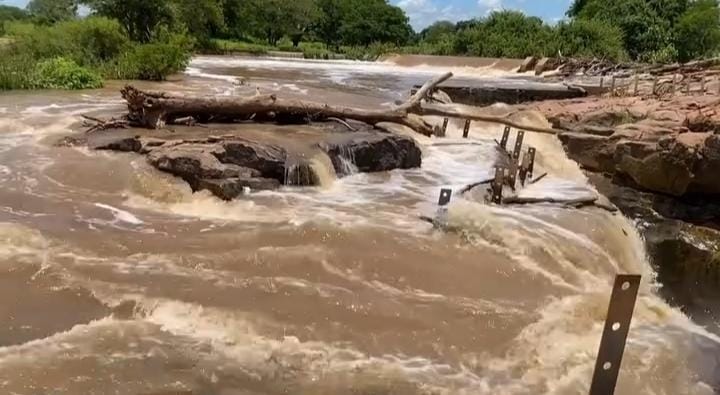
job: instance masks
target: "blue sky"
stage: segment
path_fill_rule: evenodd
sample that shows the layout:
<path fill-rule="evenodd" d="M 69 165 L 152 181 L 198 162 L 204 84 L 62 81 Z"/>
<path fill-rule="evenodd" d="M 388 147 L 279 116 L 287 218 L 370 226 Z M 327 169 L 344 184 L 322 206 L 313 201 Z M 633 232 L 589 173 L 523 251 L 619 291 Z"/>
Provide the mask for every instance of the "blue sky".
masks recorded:
<path fill-rule="evenodd" d="M 483 16 L 491 11 L 501 9 L 520 10 L 529 15 L 538 16 L 550 23 L 555 23 L 561 19 L 573 0 L 391 0 L 392 3 L 397 5 L 404 9 L 410 18 L 413 26 L 416 30 L 420 30 L 435 21 L 442 20 L 459 21 Z"/>
<path fill-rule="evenodd" d="M 391 0 L 392 3 L 398 5 L 406 11 L 415 29 L 419 30 L 438 20 L 448 20 L 452 21 L 465 20 L 485 15 L 492 10 L 503 9 L 521 10 L 527 14 L 541 17 L 548 22 L 554 23 L 561 19 L 572 0 Z M 0 4 L 13 5 L 23 7 L 27 4 L 28 0 L 0 0 Z"/>

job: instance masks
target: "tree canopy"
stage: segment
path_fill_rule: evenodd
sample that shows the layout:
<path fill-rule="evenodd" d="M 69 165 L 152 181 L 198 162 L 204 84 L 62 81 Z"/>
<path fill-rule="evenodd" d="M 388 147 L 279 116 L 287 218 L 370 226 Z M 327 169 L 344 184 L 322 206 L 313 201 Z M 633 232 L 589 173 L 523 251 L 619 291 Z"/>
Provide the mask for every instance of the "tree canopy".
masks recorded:
<path fill-rule="evenodd" d="M 387 0 L 31 0 L 26 13 L 46 25 L 75 18 L 79 3 L 88 6 L 93 14 L 118 20 L 133 41 L 150 42 L 159 30 L 189 33 L 199 45 L 209 44 L 214 37 L 277 46 L 280 41 L 290 42 L 297 47 L 301 41 L 319 41 L 329 49 L 339 50 L 346 47 L 385 48 L 413 45 L 406 51 L 444 55 L 467 55 L 493 57 L 553 56 L 600 57 L 616 60 L 664 61 L 685 60 L 716 55 L 720 49 L 720 10 L 717 0 L 574 0 L 567 11 L 568 20 L 553 25 L 518 11 L 506 10 L 493 12 L 483 17 L 458 22 L 438 21 L 418 33 L 414 32 L 404 11 Z M 0 21 L 22 18 L 24 11 L 11 7 L 0 7 Z"/>
<path fill-rule="evenodd" d="M 47 24 L 53 24 L 58 22 L 72 19 L 77 16 L 78 6 L 77 0 L 31 0 L 27 6 L 28 13 L 39 22 Z"/>

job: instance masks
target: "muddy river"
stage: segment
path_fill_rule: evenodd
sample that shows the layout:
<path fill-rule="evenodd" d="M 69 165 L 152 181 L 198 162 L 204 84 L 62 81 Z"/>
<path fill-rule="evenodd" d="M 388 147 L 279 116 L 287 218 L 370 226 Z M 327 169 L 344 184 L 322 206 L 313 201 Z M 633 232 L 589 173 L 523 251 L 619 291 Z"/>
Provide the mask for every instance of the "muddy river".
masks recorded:
<path fill-rule="evenodd" d="M 659 287 L 633 222 L 600 209 L 575 210 L 549 205 L 494 207 L 455 197 L 447 217 L 458 233 L 439 232 L 418 217 L 434 213 L 440 188 L 457 188 L 488 177 L 496 154 L 494 139 L 502 132 L 496 126 L 474 125 L 469 140 L 463 140 L 461 126 L 451 124 L 447 139 L 417 137 L 423 151 L 423 168 L 334 179 L 331 173 L 322 187 L 263 192 L 225 203 L 206 192 L 192 194 L 186 183 L 152 169 L 140 155 L 52 147 L 59 138 L 80 129 L 80 114 L 111 116 L 124 110 L 116 82 L 102 90 L 79 92 L 29 92 L 0 94 L 0 394 L 145 394 L 182 390 L 205 395 L 323 394 L 587 394 L 614 276 L 620 272 L 644 275 L 616 394 L 713 394 L 720 386 L 720 341 L 711 328 L 701 328 L 658 296 Z M 259 90 L 319 101 L 374 108 L 400 101 L 412 86 L 442 71 L 424 66 L 409 68 L 386 63 L 318 62 L 250 58 L 204 57 L 195 59 L 185 74 L 163 84 L 140 83 L 141 87 L 179 92 L 242 95 Z M 537 173 L 548 172 L 549 176 L 526 193 L 563 196 L 593 192 L 581 171 L 553 137 L 530 134 L 525 140 L 539 150 Z M 509 85 L 524 83 L 491 68 L 459 71 L 459 80 Z M 527 122 L 545 122 L 540 116 Z"/>

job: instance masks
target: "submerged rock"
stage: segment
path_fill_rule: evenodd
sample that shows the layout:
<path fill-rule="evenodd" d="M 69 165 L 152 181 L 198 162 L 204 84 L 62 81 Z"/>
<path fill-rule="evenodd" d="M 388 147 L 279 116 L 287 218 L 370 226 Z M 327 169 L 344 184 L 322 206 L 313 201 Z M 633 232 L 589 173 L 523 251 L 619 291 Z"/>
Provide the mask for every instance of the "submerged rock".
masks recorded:
<path fill-rule="evenodd" d="M 204 179 L 198 180 L 195 190 L 208 190 L 216 196 L 224 200 L 231 200 L 252 191 L 265 190 L 273 190 L 279 188 L 281 184 L 278 180 L 266 178 L 226 178 L 222 179 Z"/>

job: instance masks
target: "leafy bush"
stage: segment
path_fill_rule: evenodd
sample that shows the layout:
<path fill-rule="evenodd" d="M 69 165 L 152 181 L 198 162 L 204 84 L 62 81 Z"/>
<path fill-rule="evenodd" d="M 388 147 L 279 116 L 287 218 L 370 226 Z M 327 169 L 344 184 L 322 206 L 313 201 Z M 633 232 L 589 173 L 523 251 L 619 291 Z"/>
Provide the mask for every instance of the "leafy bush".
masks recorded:
<path fill-rule="evenodd" d="M 678 55 L 681 61 L 688 61 L 694 58 L 713 56 L 720 46 L 720 11 L 716 0 L 699 0 L 694 2 L 684 14 L 680 17 L 675 29 L 675 46 L 678 50 Z"/>
<path fill-rule="evenodd" d="M 104 18 L 88 18 L 81 20 L 62 22 L 52 26 L 44 26 L 27 23 L 16 22 L 7 24 L 7 34 L 12 37 L 13 41 L 11 50 L 19 54 L 26 54 L 37 59 L 47 59 L 61 56 L 70 59 L 83 66 L 92 66 L 100 64 L 119 55 L 130 45 L 130 41 L 117 21 Z"/>
<path fill-rule="evenodd" d="M 163 41 L 158 41 L 137 45 L 120 56 L 116 64 L 111 65 L 107 75 L 114 78 L 125 79 L 151 80 L 158 81 L 164 80 L 170 75 L 185 70 L 190 60 L 193 41 L 183 35 L 171 35 L 166 37 L 158 37 Z"/>
<path fill-rule="evenodd" d="M 101 76 L 95 72 L 82 67 L 73 61 L 65 58 L 57 58 L 43 61 L 37 64 L 35 72 L 35 79 L 34 84 L 36 88 L 51 89 L 88 89 L 99 88 L 103 86 L 103 80 Z"/>
<path fill-rule="evenodd" d="M 0 56 L 0 90 L 23 89 L 31 89 L 36 88 L 36 62 L 32 57 L 19 55 L 7 56 L 7 54 L 0 54 L 5 56 Z"/>

